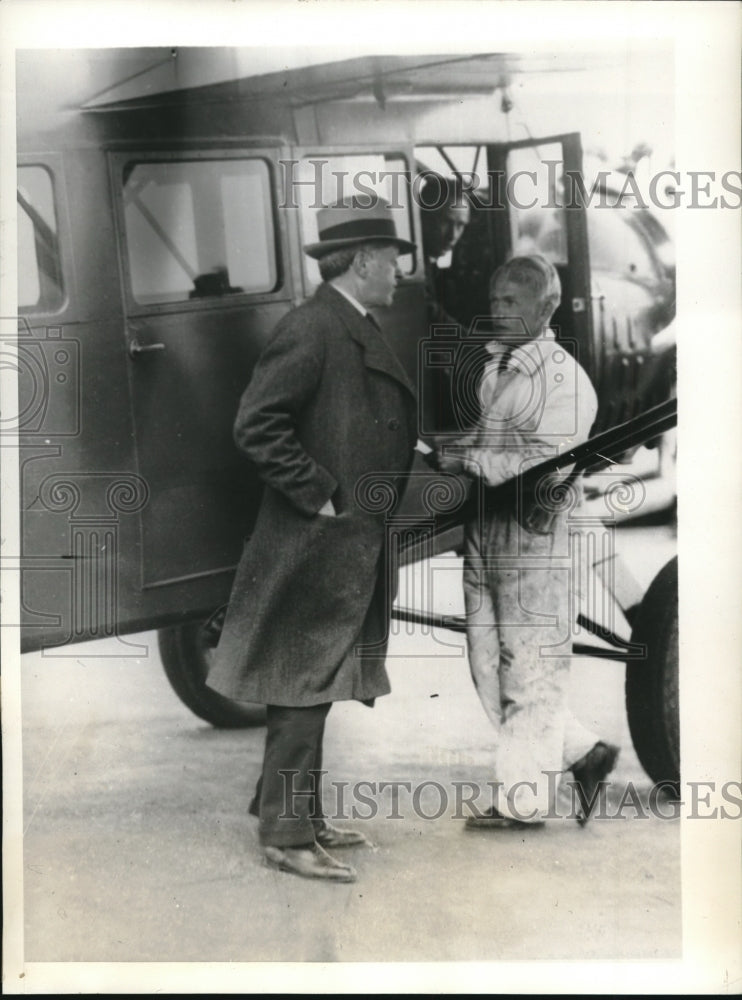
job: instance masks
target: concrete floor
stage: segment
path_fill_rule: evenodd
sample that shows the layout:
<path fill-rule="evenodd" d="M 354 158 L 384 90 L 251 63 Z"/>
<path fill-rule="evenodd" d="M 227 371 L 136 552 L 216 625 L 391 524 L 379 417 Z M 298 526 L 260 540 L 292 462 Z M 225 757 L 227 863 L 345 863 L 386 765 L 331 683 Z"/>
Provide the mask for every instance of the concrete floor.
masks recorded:
<path fill-rule="evenodd" d="M 455 781 L 487 782 L 492 733 L 469 680 L 462 637 L 399 626 L 390 648 L 389 668 L 393 691 L 371 710 L 352 702 L 335 705 L 328 720 L 324 760 L 332 782 L 430 782 L 416 809 L 403 788 L 392 820 L 389 792 L 374 796 L 377 815 L 356 821 L 374 844 L 347 852 L 360 873 L 356 884 L 327 886 L 263 868 L 254 820 L 245 811 L 262 759 L 263 730 L 218 731 L 196 719 L 174 696 L 159 665 L 154 632 L 128 638 L 141 646 L 137 655 L 122 658 L 119 644 L 102 642 L 66 649 L 66 658 L 28 654 L 22 663 L 23 705 L 25 950 L 26 962 L 469 962 L 565 959 L 674 959 L 681 954 L 680 821 L 636 818 L 632 810 L 579 827 L 572 819 L 558 818 L 533 831 L 471 831 L 455 816 Z M 572 667 L 573 707 L 583 721 L 624 748 L 609 791 L 614 807 L 631 781 L 645 804 L 651 786 L 630 745 L 623 703 L 623 665 L 577 658 Z M 675 548 L 669 528 L 642 528 L 622 533 L 645 585 Z M 459 568 L 452 562 L 448 594 L 435 602 L 438 611 L 457 610 Z"/>

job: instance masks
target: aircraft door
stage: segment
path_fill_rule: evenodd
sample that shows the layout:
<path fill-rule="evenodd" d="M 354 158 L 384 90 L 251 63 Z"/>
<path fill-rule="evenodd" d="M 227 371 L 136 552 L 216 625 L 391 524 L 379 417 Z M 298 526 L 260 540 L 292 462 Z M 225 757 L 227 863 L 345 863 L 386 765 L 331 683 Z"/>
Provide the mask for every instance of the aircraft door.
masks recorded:
<path fill-rule="evenodd" d="M 250 150 L 111 154 L 114 190 L 117 194 L 126 320 L 125 334 L 138 470 L 149 489 L 149 500 L 142 512 L 142 587 L 158 613 L 187 595 L 189 608 L 210 606 L 224 594 L 259 502 L 259 483 L 232 441 L 232 426 L 239 399 L 260 350 L 280 318 L 291 306 L 286 237 L 274 205 L 277 151 Z M 202 586 L 205 577 L 224 581 L 216 589 Z"/>
<path fill-rule="evenodd" d="M 578 344 L 581 363 L 589 370 L 593 361 L 590 270 L 586 213 L 580 187 L 582 158 L 579 134 L 566 135 L 489 145 L 486 150 L 486 174 L 481 168 L 482 146 L 420 147 L 420 158 L 425 167 L 441 173 L 457 171 L 470 191 L 472 207 L 471 219 L 452 256 L 441 283 L 444 307 L 468 331 L 489 314 L 488 283 L 493 270 L 512 254 L 541 253 L 555 265 L 562 281 L 562 304 L 553 321 L 562 337 Z"/>
<path fill-rule="evenodd" d="M 562 302 L 551 323 L 566 346 L 592 376 L 595 364 L 592 329 L 590 268 L 585 203 L 581 196 L 581 145 L 577 133 L 491 145 L 419 146 L 416 151 L 420 168 L 447 177 L 458 174 L 469 193 L 471 208 L 470 221 L 451 254 L 438 262 L 437 287 L 442 309 L 458 326 L 456 351 L 443 352 L 451 358 L 452 414 L 442 407 L 439 425 L 456 430 L 466 429 L 476 418 L 476 396 L 463 386 L 474 384 L 487 355 L 482 346 L 489 337 L 489 281 L 494 269 L 514 254 L 541 253 L 557 267 L 562 285 Z M 462 406 L 462 396 L 472 399 L 471 405 Z M 444 328 L 440 335 L 450 336 Z"/>
<path fill-rule="evenodd" d="M 506 209 L 492 214 L 491 236 L 496 263 L 511 255 L 538 253 L 550 260 L 559 273 L 562 286 L 562 301 L 551 323 L 558 335 L 590 375 L 594 370 L 594 350 L 592 328 L 590 266 L 585 200 L 582 196 L 582 152 L 579 134 L 572 134 L 493 145 L 488 148 L 488 164 L 492 187 L 497 193 L 497 203 Z"/>

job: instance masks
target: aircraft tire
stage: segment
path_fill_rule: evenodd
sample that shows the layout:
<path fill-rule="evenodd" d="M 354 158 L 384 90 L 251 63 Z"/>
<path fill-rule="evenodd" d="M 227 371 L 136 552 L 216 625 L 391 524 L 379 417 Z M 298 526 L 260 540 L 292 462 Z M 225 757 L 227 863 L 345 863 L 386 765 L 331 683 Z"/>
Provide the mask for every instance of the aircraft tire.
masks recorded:
<path fill-rule="evenodd" d="M 209 643 L 201 621 L 192 621 L 180 625 L 158 630 L 158 647 L 166 676 L 171 686 L 182 702 L 197 716 L 218 728 L 242 728 L 265 724 L 265 710 L 264 706 L 233 701 L 206 687 L 205 683 L 212 649 Z"/>
<path fill-rule="evenodd" d="M 665 784 L 669 790 L 679 795 L 680 775 L 680 753 L 678 667 L 678 564 L 676 556 L 661 569 L 650 585 L 636 613 L 633 623 L 631 641 L 646 646 L 646 658 L 627 662 L 625 693 L 628 722 L 633 744 L 640 762 L 651 779 L 658 784 Z"/>

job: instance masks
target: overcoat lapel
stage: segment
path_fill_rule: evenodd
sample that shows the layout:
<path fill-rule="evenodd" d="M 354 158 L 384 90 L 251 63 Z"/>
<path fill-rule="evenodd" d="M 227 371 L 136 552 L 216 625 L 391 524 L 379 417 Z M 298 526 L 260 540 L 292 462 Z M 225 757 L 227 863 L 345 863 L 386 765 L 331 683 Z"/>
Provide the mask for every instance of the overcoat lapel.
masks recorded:
<path fill-rule="evenodd" d="M 379 371 L 398 381 L 413 397 L 417 394 L 404 369 L 381 332 L 375 329 L 371 321 L 360 314 L 354 306 L 330 285 L 324 284 L 318 290 L 316 295 L 329 305 L 338 314 L 352 337 L 364 349 L 364 364 L 368 367 Z"/>

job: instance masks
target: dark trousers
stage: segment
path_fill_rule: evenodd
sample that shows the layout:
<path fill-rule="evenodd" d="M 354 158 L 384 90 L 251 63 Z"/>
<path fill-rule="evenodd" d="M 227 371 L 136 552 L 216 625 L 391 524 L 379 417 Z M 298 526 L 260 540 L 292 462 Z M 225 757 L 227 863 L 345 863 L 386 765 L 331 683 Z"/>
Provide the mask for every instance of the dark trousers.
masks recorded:
<path fill-rule="evenodd" d="M 259 835 L 261 844 L 282 847 L 298 846 L 314 842 L 314 829 L 323 819 L 321 783 L 322 749 L 325 721 L 332 703 L 327 703 L 301 709 L 268 705 L 266 716 L 266 737 L 263 768 L 249 812 L 259 817 Z"/>

